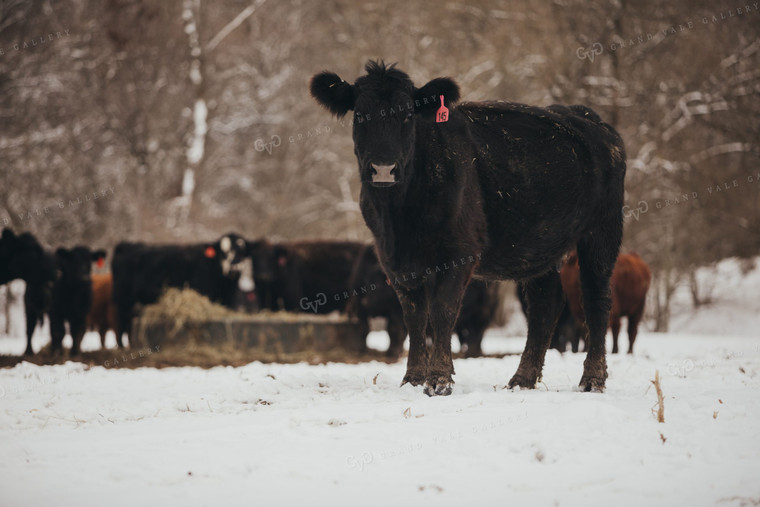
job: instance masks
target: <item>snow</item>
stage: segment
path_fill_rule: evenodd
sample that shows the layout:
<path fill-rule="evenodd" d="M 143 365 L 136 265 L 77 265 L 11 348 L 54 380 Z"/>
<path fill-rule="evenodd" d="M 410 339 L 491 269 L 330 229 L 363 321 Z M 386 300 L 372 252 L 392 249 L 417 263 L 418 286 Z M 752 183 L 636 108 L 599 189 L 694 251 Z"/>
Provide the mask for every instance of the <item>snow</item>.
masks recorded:
<path fill-rule="evenodd" d="M 548 351 L 543 380 L 535 390 L 508 390 L 503 388 L 518 366 L 519 356 L 455 360 L 456 382 L 452 396 L 428 398 L 419 387 L 399 386 L 406 364 L 251 364 L 237 368 L 117 369 L 71 363 L 41 367 L 26 362 L 0 372 L 0 506 L 68 505 L 292 505 L 306 501 L 311 505 L 485 505 L 498 504 L 563 506 L 756 505 L 760 499 L 760 404 L 760 336 L 756 333 L 758 273 L 742 274 L 734 260 L 716 267 L 715 304 L 688 316 L 676 312 L 671 334 L 640 332 L 633 355 L 608 355 L 609 377 L 604 395 L 576 391 L 583 367 L 584 355 Z M 525 335 L 510 333 L 521 326 L 516 315 L 510 328 L 489 330 L 483 344 L 486 353 L 521 352 Z M 665 423 L 658 423 L 653 412 L 657 399 L 650 381 L 659 370 L 664 397 Z M 2 351 L 23 351 L 22 338 L 0 339 Z M 387 347 L 387 334 L 378 331 L 370 336 L 371 347 Z M 723 322 L 726 333 L 710 335 L 705 326 L 714 319 Z M 97 348 L 97 337 L 88 333 L 82 348 Z M 754 284 L 740 289 L 733 283 Z M 719 319 L 722 311 L 737 310 Z"/>
<path fill-rule="evenodd" d="M 698 309 L 692 308 L 691 298 L 688 288 L 685 284 L 680 286 L 674 295 L 672 310 L 671 329 L 689 333 L 739 335 L 760 338 L 760 257 L 748 262 L 755 268 L 745 274 L 742 269 L 742 263 L 736 259 L 726 259 L 711 268 L 703 268 L 696 272 L 700 287 L 712 287 L 711 296 L 713 300 L 712 304 Z"/>
<path fill-rule="evenodd" d="M 548 353 L 543 384 L 533 391 L 510 391 L 502 388 L 516 368 L 520 357 L 456 360 L 455 394 L 444 398 L 427 398 L 419 388 L 397 386 L 404 372 L 404 363 L 331 364 L 318 366 L 255 363 L 239 368 L 109 369 L 71 364 L 41 367 L 26 363 L 0 371 L 0 442 L 5 454 L 0 468 L 2 505 L 54 505 L 62 494 L 87 483 L 75 500 L 79 506 L 144 504 L 193 505 L 286 505 L 305 500 L 317 505 L 357 503 L 377 505 L 418 500 L 446 505 L 492 503 L 509 499 L 520 505 L 678 505 L 741 505 L 735 498 L 760 497 L 760 408 L 758 402 L 760 350 L 756 339 L 643 333 L 635 356 L 610 356 L 608 388 L 603 396 L 574 390 L 582 370 L 583 355 Z M 657 369 L 662 374 L 666 422 L 658 425 L 651 411 L 657 399 L 649 382 Z M 491 335 L 485 340 L 493 347 L 520 348 L 522 340 Z"/>

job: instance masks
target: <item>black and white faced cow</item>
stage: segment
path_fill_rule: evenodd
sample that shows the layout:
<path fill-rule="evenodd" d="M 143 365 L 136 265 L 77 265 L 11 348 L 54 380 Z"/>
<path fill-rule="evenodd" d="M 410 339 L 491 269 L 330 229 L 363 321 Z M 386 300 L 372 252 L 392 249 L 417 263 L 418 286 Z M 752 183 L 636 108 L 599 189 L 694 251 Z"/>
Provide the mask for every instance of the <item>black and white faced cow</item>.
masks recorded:
<path fill-rule="evenodd" d="M 528 301 L 528 338 L 518 369 L 507 385 L 533 388 L 541 376 L 545 354 L 562 306 L 562 289 L 557 267 L 564 254 L 577 246 L 580 263 L 584 306 L 590 331 L 590 344 L 580 385 L 586 391 L 603 391 L 607 374 L 604 339 L 610 305 L 609 281 L 621 243 L 625 150 L 619 134 L 590 109 L 583 106 L 541 108 L 506 102 L 458 103 L 459 87 L 449 78 L 436 78 L 418 89 L 407 74 L 391 66 L 371 61 L 353 85 L 328 71 L 313 76 L 310 93 L 322 105 L 339 117 L 354 110 L 353 137 L 361 182 L 360 208 L 375 239 L 379 259 L 387 275 L 402 282 L 395 286 L 411 338 L 405 382 L 423 386 L 428 395 L 446 395 L 452 392 L 451 333 L 472 275 L 487 279 L 513 279 L 519 281 Z M 430 353 L 425 345 L 426 334 L 434 340 Z"/>
<path fill-rule="evenodd" d="M 250 260 L 246 241 L 238 234 L 228 233 L 215 242 L 187 245 L 150 245 L 142 243 L 121 242 L 116 246 L 112 262 L 113 282 L 113 300 L 117 307 L 118 319 L 117 342 L 119 347 L 123 347 L 122 334 L 130 335 L 132 319 L 135 315 L 136 305 L 154 304 L 167 287 L 190 288 L 214 301 L 230 307 L 234 306 L 238 289 L 248 290 L 252 288 L 250 276 Z"/>

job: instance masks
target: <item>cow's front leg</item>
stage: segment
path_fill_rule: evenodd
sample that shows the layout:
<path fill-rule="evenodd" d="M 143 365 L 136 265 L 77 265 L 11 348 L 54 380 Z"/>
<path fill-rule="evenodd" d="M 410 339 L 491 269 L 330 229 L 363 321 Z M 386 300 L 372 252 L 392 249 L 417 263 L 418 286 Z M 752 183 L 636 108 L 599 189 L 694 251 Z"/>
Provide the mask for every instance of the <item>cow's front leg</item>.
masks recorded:
<path fill-rule="evenodd" d="M 431 356 L 428 362 L 428 372 L 425 384 L 425 393 L 430 396 L 439 395 L 450 395 L 452 391 L 454 370 L 451 349 L 452 333 L 461 308 L 464 293 L 471 277 L 471 270 L 462 270 L 438 278 L 431 303 L 429 324 L 432 330 L 433 344 Z"/>
<path fill-rule="evenodd" d="M 428 356 L 425 336 L 428 320 L 428 300 L 426 296 L 424 287 L 408 290 L 402 287 L 397 289 L 397 294 L 403 310 L 404 319 L 410 336 L 410 344 L 406 372 L 401 385 L 409 383 L 415 386 L 421 385 L 426 381 L 428 366 Z"/>

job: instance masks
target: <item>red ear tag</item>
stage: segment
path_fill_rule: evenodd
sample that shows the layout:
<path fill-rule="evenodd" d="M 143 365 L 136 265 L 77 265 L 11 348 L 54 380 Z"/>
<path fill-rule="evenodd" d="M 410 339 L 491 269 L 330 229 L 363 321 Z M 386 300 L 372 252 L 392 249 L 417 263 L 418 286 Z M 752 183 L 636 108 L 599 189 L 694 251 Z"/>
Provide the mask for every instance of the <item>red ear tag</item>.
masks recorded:
<path fill-rule="evenodd" d="M 104 258 L 100 257 L 97 261 L 96 264 L 98 268 L 103 268 L 104 264 Z"/>
<path fill-rule="evenodd" d="M 287 263 L 287 259 L 285 256 L 282 256 L 278 257 L 278 265 L 281 267 L 285 267 Z"/>
<path fill-rule="evenodd" d="M 437 110 L 436 117 L 436 122 L 439 123 L 443 122 L 447 122 L 449 117 L 449 112 L 448 108 L 444 104 L 444 97 L 442 94 L 440 97 L 441 103 L 441 107 Z"/>
<path fill-rule="evenodd" d="M 213 258 L 216 257 L 216 250 L 211 246 L 210 246 L 206 248 L 205 253 L 205 257 L 209 258 Z"/>

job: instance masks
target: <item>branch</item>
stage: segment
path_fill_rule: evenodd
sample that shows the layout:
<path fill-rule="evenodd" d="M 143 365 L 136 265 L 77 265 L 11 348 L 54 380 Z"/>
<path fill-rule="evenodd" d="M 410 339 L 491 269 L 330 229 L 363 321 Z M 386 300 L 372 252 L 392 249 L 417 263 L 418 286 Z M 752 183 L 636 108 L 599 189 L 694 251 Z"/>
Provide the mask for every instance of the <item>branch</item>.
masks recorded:
<path fill-rule="evenodd" d="M 664 403 L 663 396 L 660 384 L 659 372 L 657 369 L 655 376 L 655 380 L 651 381 L 654 385 L 656 390 L 658 400 L 658 404 L 657 417 L 659 423 L 664 423 Z"/>
<path fill-rule="evenodd" d="M 248 6 L 242 11 L 210 40 L 206 46 L 206 51 L 209 52 L 214 50 L 218 45 L 224 39 L 238 27 L 248 18 L 252 15 L 257 8 L 263 4 L 266 0 L 258 0 L 253 4 Z"/>
<path fill-rule="evenodd" d="M 701 151 L 690 157 L 689 162 L 693 164 L 696 164 L 709 158 L 724 154 L 742 152 L 753 152 L 753 146 L 749 143 L 733 142 L 735 143 L 729 143 L 718 145 L 716 145 Z"/>

